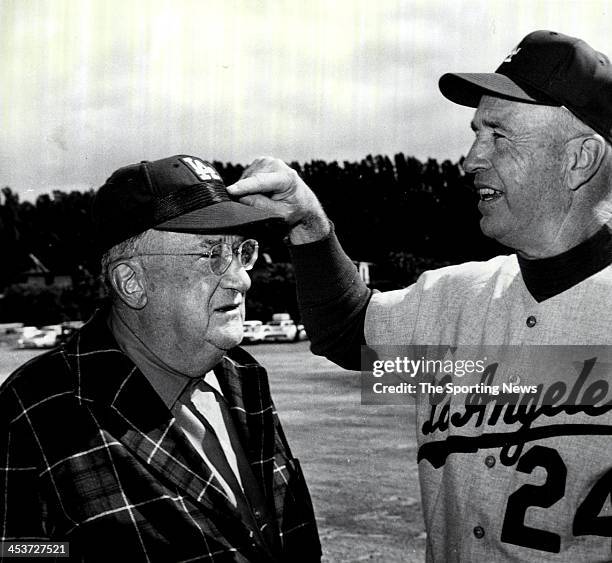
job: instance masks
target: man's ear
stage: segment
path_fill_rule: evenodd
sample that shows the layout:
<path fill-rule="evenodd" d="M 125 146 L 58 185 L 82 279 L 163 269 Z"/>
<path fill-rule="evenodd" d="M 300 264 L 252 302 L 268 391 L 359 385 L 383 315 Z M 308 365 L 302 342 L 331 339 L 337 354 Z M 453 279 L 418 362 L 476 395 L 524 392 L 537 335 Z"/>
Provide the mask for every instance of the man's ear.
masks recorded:
<path fill-rule="evenodd" d="M 138 262 L 131 260 L 123 260 L 113 265 L 109 278 L 116 293 L 124 303 L 133 309 L 142 309 L 146 304 L 148 299 L 147 296 L 145 274 L 141 266 Z"/>
<path fill-rule="evenodd" d="M 575 191 L 590 181 L 593 176 L 597 173 L 604 159 L 606 151 L 606 141 L 598 134 L 578 137 L 569 141 L 568 146 L 570 159 L 569 164 L 566 170 L 566 179 L 571 190 Z"/>

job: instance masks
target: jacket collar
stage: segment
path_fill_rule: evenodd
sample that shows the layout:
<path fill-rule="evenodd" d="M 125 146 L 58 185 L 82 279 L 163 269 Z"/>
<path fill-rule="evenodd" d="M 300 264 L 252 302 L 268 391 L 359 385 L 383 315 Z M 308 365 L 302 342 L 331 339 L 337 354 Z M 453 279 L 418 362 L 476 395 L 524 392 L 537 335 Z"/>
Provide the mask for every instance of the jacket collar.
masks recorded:
<path fill-rule="evenodd" d="M 172 417 L 170 411 L 145 377 L 128 356 L 121 351 L 106 322 L 107 309 L 100 309 L 65 346 L 66 358 L 76 376 L 77 395 L 81 401 L 98 403 L 112 407 L 127 415 L 144 430 L 169 421 Z M 273 417 L 274 407 L 271 401 L 269 385 L 265 369 L 249 354 L 238 347 L 229 352 L 214 369 L 215 373 L 241 435 L 244 444 L 249 444 L 248 451 L 262 452 L 262 432 L 273 432 Z M 271 415 L 262 418 L 262 411 Z"/>

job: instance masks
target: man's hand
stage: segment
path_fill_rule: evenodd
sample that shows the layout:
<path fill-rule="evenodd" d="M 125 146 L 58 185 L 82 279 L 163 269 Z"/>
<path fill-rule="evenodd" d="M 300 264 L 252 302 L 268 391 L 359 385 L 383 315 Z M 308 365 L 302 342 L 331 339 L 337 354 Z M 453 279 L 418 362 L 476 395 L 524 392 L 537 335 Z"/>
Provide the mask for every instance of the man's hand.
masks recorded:
<path fill-rule="evenodd" d="M 262 157 L 253 161 L 243 173 L 240 180 L 234 184 L 227 187 L 228 192 L 233 196 L 239 198 L 242 203 L 264 210 L 273 212 L 282 217 L 291 226 L 290 239 L 293 244 L 302 244 L 319 240 L 327 235 L 330 231 L 330 225 L 320 203 L 315 195 L 299 176 L 296 171 L 292 169 L 281 160 L 269 157 Z"/>

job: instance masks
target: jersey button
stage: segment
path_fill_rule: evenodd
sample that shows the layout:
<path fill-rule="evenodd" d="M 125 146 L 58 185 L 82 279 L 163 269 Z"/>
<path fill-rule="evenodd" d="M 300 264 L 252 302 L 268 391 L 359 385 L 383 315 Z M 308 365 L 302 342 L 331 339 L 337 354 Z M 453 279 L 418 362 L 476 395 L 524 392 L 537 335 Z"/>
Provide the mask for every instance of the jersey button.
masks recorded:
<path fill-rule="evenodd" d="M 534 327 L 536 325 L 537 321 L 536 317 L 532 315 L 528 317 L 526 321 L 526 325 L 530 328 Z"/>
<path fill-rule="evenodd" d="M 487 467 L 490 468 L 494 467 L 496 463 L 496 460 L 494 456 L 490 455 L 489 455 L 485 458 L 484 462 Z"/>
<path fill-rule="evenodd" d="M 483 538 L 485 534 L 484 528 L 480 526 L 476 526 L 473 530 L 473 533 L 476 538 L 479 539 Z"/>
<path fill-rule="evenodd" d="M 513 374 L 508 377 L 508 382 L 513 385 L 517 385 L 520 383 L 521 379 L 519 375 L 517 374 Z"/>

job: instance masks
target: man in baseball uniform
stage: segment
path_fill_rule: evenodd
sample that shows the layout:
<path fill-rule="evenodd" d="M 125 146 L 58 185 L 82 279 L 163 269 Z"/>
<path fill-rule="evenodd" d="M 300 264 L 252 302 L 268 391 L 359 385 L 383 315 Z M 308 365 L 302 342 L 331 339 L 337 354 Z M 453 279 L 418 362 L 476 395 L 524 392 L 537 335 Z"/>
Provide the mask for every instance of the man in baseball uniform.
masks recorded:
<path fill-rule="evenodd" d="M 302 312 L 315 354 L 323 354 L 345 368 L 360 369 L 360 345 L 514 345 L 542 349 L 541 345 L 612 345 L 612 234 L 612 67 L 608 58 L 580 40 L 547 30 L 528 34 L 492 74 L 444 74 L 438 84 L 443 95 L 455 103 L 476 108 L 471 125 L 476 137 L 463 165 L 466 172 L 474 176 L 483 233 L 514 249 L 516 254 L 426 272 L 409 288 L 383 293 L 369 291 L 342 250 L 317 199 L 296 173 L 279 161 L 267 158 L 256 160 L 238 183 L 227 189 L 245 203 L 281 213 L 293 227 L 289 236 Z M 531 372 L 512 376 L 538 388 L 538 406 L 514 411 L 499 398 L 487 408 L 425 397 L 417 407 L 418 457 L 429 561 L 612 561 L 612 406 L 609 370 L 594 376 L 593 359 L 576 366 L 572 381 L 543 388 Z"/>

